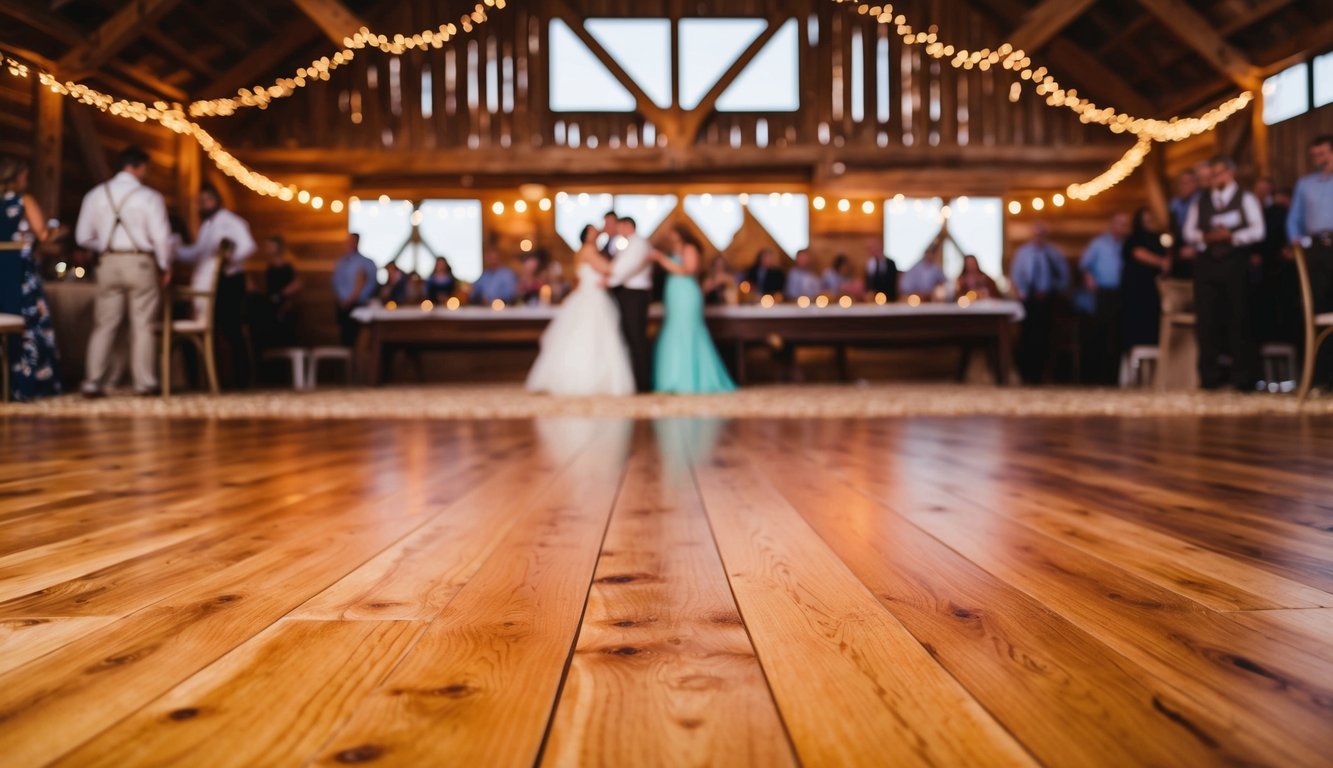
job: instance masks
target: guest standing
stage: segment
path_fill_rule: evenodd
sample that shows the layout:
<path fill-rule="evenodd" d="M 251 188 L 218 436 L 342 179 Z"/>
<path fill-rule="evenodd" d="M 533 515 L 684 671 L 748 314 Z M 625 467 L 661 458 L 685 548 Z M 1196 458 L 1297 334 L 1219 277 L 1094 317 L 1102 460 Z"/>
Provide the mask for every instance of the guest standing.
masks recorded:
<path fill-rule="evenodd" d="M 874 240 L 867 240 L 866 291 L 868 298 L 873 298 L 877 295 L 882 293 L 889 302 L 897 301 L 898 295 L 899 271 L 895 262 L 884 252 L 880 243 Z"/>
<path fill-rule="evenodd" d="M 470 303 L 477 305 L 488 305 L 498 300 L 507 305 L 514 303 L 517 297 L 518 280 L 513 270 L 504 265 L 499 250 L 494 247 L 488 247 L 484 255 L 484 271 L 473 284 L 470 296 Z"/>
<path fill-rule="evenodd" d="M 960 297 L 972 294 L 978 299 L 1000 298 L 1000 292 L 995 280 L 982 270 L 976 255 L 965 255 L 963 259 L 963 268 L 957 279 L 955 287 L 955 294 Z"/>
<path fill-rule="evenodd" d="M 648 315 L 653 293 L 653 250 L 648 241 L 637 233 L 636 222 L 630 216 L 618 219 L 618 245 L 608 282 L 620 311 L 621 330 L 629 350 L 637 390 L 641 393 L 651 391 L 653 382 L 652 355 L 648 333 Z"/>
<path fill-rule="evenodd" d="M 821 282 L 812 265 L 812 254 L 809 249 L 802 249 L 796 254 L 793 266 L 787 275 L 784 293 L 786 299 L 791 300 L 802 297 L 813 298 L 819 295 L 821 291 Z"/>
<path fill-rule="evenodd" d="M 1309 154 L 1313 171 L 1299 180 L 1294 192 L 1286 229 L 1290 242 L 1302 245 L 1305 250 L 1315 313 L 1333 312 L 1333 135 L 1318 136 L 1311 144 Z M 1318 379 L 1333 385 L 1333 345 L 1325 344 L 1320 354 L 1316 371 Z"/>
<path fill-rule="evenodd" d="M 1257 180 L 1252 191 L 1262 207 L 1265 224 L 1265 236 L 1252 262 L 1258 268 L 1252 271 L 1257 280 L 1252 283 L 1253 310 L 1257 323 L 1258 340 L 1262 343 L 1275 342 L 1294 343 L 1300 338 L 1302 325 L 1300 278 L 1287 240 L 1286 227 L 1290 209 L 1291 196 L 1289 192 L 1279 190 L 1271 178 L 1265 177 Z"/>
<path fill-rule="evenodd" d="M 177 245 L 176 255 L 179 260 L 195 264 L 191 284 L 195 291 L 210 291 L 216 287 L 213 318 L 215 334 L 222 340 L 231 360 L 232 383 L 237 389 L 249 386 L 250 370 L 250 356 L 245 337 L 245 262 L 257 249 L 247 222 L 237 214 L 223 207 L 217 188 L 206 185 L 199 191 L 198 206 L 202 224 L 193 245 Z M 233 244 L 231 255 L 221 266 L 214 263 L 223 240 L 230 240 Z M 207 301 L 196 304 L 198 311 L 207 307 Z"/>
<path fill-rule="evenodd" d="M 303 288 L 303 282 L 289 256 L 284 238 L 275 235 L 266 239 L 263 248 L 266 259 L 264 303 L 262 313 L 264 328 L 257 336 L 256 343 L 264 349 L 295 346 L 297 313 L 295 301 Z"/>
<path fill-rule="evenodd" d="M 664 298 L 664 319 L 655 350 L 654 387 L 655 391 L 677 394 L 696 394 L 734 391 L 735 386 L 718 354 L 705 322 L 703 295 L 696 277 L 700 262 L 702 246 L 684 227 L 677 227 L 668 234 L 667 244 L 673 255 L 669 257 L 655 252 L 654 257 L 668 273 Z"/>
<path fill-rule="evenodd" d="M 1122 245 L 1121 306 L 1121 354 L 1137 346 L 1157 346 L 1159 342 L 1161 303 L 1157 280 L 1170 273 L 1171 263 L 1157 219 L 1149 207 L 1142 207 L 1135 213 L 1130 233 Z"/>
<path fill-rule="evenodd" d="M 1253 195 L 1240 189 L 1235 180 L 1235 164 L 1229 157 L 1219 156 L 1211 162 L 1211 188 L 1201 194 L 1187 216 L 1183 232 L 1185 240 L 1193 245 L 1198 253 L 1194 269 L 1196 330 L 1199 349 L 1198 368 L 1201 387 L 1214 390 L 1224 384 L 1220 358 L 1226 354 L 1231 360 L 1230 383 L 1242 392 L 1253 391 L 1258 379 L 1258 351 L 1250 314 L 1247 279 L 1251 252 L 1264 239 L 1264 221 L 1261 207 Z"/>
<path fill-rule="evenodd" d="M 1112 217 L 1107 231 L 1092 240 L 1087 247 L 1080 261 L 1087 293 L 1091 303 L 1083 346 L 1083 376 L 1086 381 L 1102 384 L 1116 384 L 1121 345 L 1119 341 L 1121 301 L 1121 284 L 1123 264 L 1123 246 L 1130 230 L 1130 216 L 1118 212 Z"/>
<path fill-rule="evenodd" d="M 377 269 L 373 261 L 359 252 L 359 233 L 350 233 L 345 244 L 346 252 L 335 265 L 332 275 L 332 284 L 336 305 L 336 321 L 339 326 L 341 345 L 348 347 L 355 347 L 361 324 L 352 318 L 353 310 L 368 304 L 378 289 Z"/>
<path fill-rule="evenodd" d="M 34 253 L 36 244 L 45 241 L 49 235 L 44 214 L 38 203 L 27 192 L 29 169 L 26 163 L 14 157 L 2 156 L 0 160 L 0 313 L 22 316 L 25 330 L 18 338 L 3 338 L 0 343 L 9 344 L 8 355 L 12 398 L 19 401 L 30 401 L 61 393 L 58 356 L 50 311 Z"/>
<path fill-rule="evenodd" d="M 900 277 L 900 295 L 915 295 L 924 300 L 929 301 L 935 299 L 937 290 L 946 285 L 947 279 L 942 267 L 942 246 L 938 243 L 932 243 L 926 250 L 921 260 Z"/>
<path fill-rule="evenodd" d="M 1025 312 L 1017 354 L 1020 372 L 1024 381 L 1030 384 L 1042 383 L 1051 354 L 1058 297 L 1069 286 L 1069 264 L 1064 254 L 1047 240 L 1048 232 L 1044 224 L 1033 224 L 1033 240 L 1018 249 L 1013 258 L 1010 281 L 1016 297 L 1023 303 Z"/>
<path fill-rule="evenodd" d="M 752 267 L 745 273 L 744 278 L 751 286 L 754 293 L 761 296 L 782 293 L 786 285 L 786 275 L 778 265 L 777 254 L 770 248 L 762 248 L 757 254 Z"/>
<path fill-rule="evenodd" d="M 94 326 L 89 342 L 85 380 L 81 389 L 85 397 L 103 397 L 110 356 L 119 326 L 128 316 L 130 328 L 130 353 L 134 391 L 141 395 L 159 394 L 156 335 L 162 286 L 168 281 L 173 242 L 163 195 L 143 184 L 149 169 L 149 157 L 140 147 L 129 147 L 118 156 L 118 173 L 110 180 L 94 188 L 84 197 L 76 229 L 76 240 L 80 246 L 101 256 L 97 272 L 98 293 L 94 310 Z"/>
<path fill-rule="evenodd" d="M 431 275 L 426 279 L 425 288 L 426 299 L 434 303 L 441 303 L 454 295 L 457 289 L 457 283 L 448 260 L 444 257 L 436 257 Z"/>

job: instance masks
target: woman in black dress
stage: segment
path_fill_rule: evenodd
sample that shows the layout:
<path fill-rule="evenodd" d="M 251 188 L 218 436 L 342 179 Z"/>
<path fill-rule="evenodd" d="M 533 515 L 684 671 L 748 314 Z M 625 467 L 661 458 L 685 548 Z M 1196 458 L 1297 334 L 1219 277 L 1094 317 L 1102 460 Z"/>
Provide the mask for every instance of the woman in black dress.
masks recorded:
<path fill-rule="evenodd" d="M 267 261 L 265 276 L 266 311 L 260 313 L 260 322 L 265 326 L 259 336 L 258 345 L 265 349 L 295 346 L 297 318 L 296 308 L 297 298 L 304 284 L 289 256 L 284 239 L 280 236 L 272 236 L 265 241 L 264 248 Z"/>
<path fill-rule="evenodd" d="M 1122 256 L 1124 266 L 1122 275 L 1122 347 L 1126 351 L 1137 345 L 1154 346 L 1158 344 L 1161 310 L 1161 303 L 1157 283 L 1158 278 L 1170 272 L 1171 261 L 1163 244 L 1160 226 L 1151 210 L 1145 206 L 1136 212 L 1131 233 L 1123 243 Z"/>

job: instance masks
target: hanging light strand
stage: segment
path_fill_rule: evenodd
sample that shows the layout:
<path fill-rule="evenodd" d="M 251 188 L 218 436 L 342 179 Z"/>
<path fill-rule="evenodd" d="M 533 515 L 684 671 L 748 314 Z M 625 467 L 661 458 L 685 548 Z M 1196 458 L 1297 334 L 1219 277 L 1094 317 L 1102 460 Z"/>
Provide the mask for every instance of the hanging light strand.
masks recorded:
<path fill-rule="evenodd" d="M 1202 115 L 1195 117 L 1175 117 L 1165 120 L 1134 116 L 1110 107 L 1104 107 L 1080 96 L 1077 89 L 1063 87 L 1044 66 L 1036 66 L 1026 52 L 1006 42 L 993 49 L 971 50 L 942 41 L 933 25 L 925 32 L 915 31 L 902 13 L 895 14 L 892 4 L 874 4 L 853 0 L 833 0 L 840 4 L 855 4 L 859 14 L 874 17 L 879 24 L 892 25 L 905 44 L 923 46 L 926 54 L 938 60 L 945 60 L 956 69 L 986 71 L 996 66 L 1016 73 L 1022 81 L 1032 83 L 1036 94 L 1044 97 L 1047 105 L 1072 110 L 1083 123 L 1103 125 L 1115 133 L 1127 133 L 1156 142 L 1179 141 L 1210 131 L 1253 102 L 1254 94 L 1248 90 L 1233 96 Z"/>
<path fill-rule="evenodd" d="M 1152 148 L 1154 142 L 1146 138 L 1140 138 L 1138 142 L 1108 169 L 1088 182 L 1070 184 L 1065 192 L 1070 199 L 1085 201 L 1106 191 L 1115 186 L 1133 173 L 1142 163 Z M 1057 207 L 1062 203 L 1057 197 L 1053 202 Z"/>
<path fill-rule="evenodd" d="M 240 89 L 236 96 L 192 102 L 187 109 L 191 117 L 223 117 L 233 115 L 240 109 L 251 108 L 265 109 L 275 100 L 286 98 L 314 82 L 328 81 L 332 72 L 353 60 L 357 52 L 372 47 L 391 55 L 398 56 L 412 50 L 439 49 L 459 35 L 469 33 L 489 19 L 488 9 L 504 9 L 507 0 L 484 0 L 477 3 L 472 11 L 461 16 L 459 21 L 440 24 L 437 28 L 429 28 L 412 35 L 395 34 L 391 37 L 376 33 L 365 27 L 343 40 L 344 49 L 315 60 L 308 66 L 298 69 L 294 75 L 277 79 L 271 85 Z"/>

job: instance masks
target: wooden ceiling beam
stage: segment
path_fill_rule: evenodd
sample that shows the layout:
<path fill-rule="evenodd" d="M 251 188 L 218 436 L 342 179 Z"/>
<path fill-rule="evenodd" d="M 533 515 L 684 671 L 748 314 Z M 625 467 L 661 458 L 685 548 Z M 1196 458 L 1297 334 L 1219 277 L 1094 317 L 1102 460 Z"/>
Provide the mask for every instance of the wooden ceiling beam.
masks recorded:
<path fill-rule="evenodd" d="M 62 18 L 44 9 L 30 0 L 0 0 L 0 12 L 69 46 L 80 45 L 86 41 L 85 32 Z"/>
<path fill-rule="evenodd" d="M 250 55 L 243 58 L 199 91 L 199 95 L 206 98 L 234 95 L 238 89 L 256 85 L 266 78 L 271 79 L 277 74 L 276 69 L 302 49 L 310 46 L 323 37 L 323 32 L 302 16 L 285 33 L 281 39 L 260 47 Z"/>
<path fill-rule="evenodd" d="M 86 43 L 74 49 L 59 60 L 60 71 L 64 76 L 77 77 L 96 69 L 142 35 L 143 31 L 154 24 L 164 15 L 178 4 L 181 0 L 133 0 L 125 5 L 95 31 L 86 37 Z"/>
<path fill-rule="evenodd" d="M 192 71 L 211 80 L 217 79 L 221 73 L 213 66 L 185 48 L 168 35 L 155 28 L 151 28 L 145 31 L 145 35 L 156 46 Z"/>
<path fill-rule="evenodd" d="M 1009 36 L 1009 42 L 1014 46 L 1030 53 L 1042 48 L 1089 8 L 1096 0 L 1045 0 L 1024 14 L 1020 26 Z"/>
<path fill-rule="evenodd" d="M 1139 0 L 1143 7 L 1155 16 L 1178 38 L 1192 48 L 1216 69 L 1242 88 L 1254 90 L 1260 86 L 1260 77 L 1257 69 L 1243 53 L 1227 42 L 1205 17 L 1184 0 Z"/>
<path fill-rule="evenodd" d="M 337 0 L 291 0 L 294 4 L 312 21 L 338 46 L 343 46 L 345 39 L 354 34 L 361 28 L 368 25 Z"/>

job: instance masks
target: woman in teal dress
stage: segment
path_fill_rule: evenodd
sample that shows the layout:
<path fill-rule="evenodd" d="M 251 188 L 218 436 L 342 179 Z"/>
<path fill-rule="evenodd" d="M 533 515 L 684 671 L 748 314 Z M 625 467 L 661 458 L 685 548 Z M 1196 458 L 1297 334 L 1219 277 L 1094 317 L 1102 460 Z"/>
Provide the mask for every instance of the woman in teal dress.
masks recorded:
<path fill-rule="evenodd" d="M 656 253 L 655 258 L 668 273 L 664 294 L 664 320 L 656 342 L 654 369 L 654 389 L 660 393 L 693 394 L 728 392 L 734 391 L 736 387 L 720 359 L 704 320 L 704 297 L 697 278 L 702 249 L 698 241 L 685 229 L 678 227 L 669 232 L 667 245 L 676 256 L 668 257 Z"/>
<path fill-rule="evenodd" d="M 51 315 L 33 253 L 34 242 L 44 241 L 48 236 L 45 218 L 36 201 L 26 193 L 29 173 L 26 162 L 10 156 L 0 156 L 0 313 L 22 316 L 25 323 L 24 333 L 0 341 L 8 345 L 12 397 L 20 402 L 62 393 Z"/>

